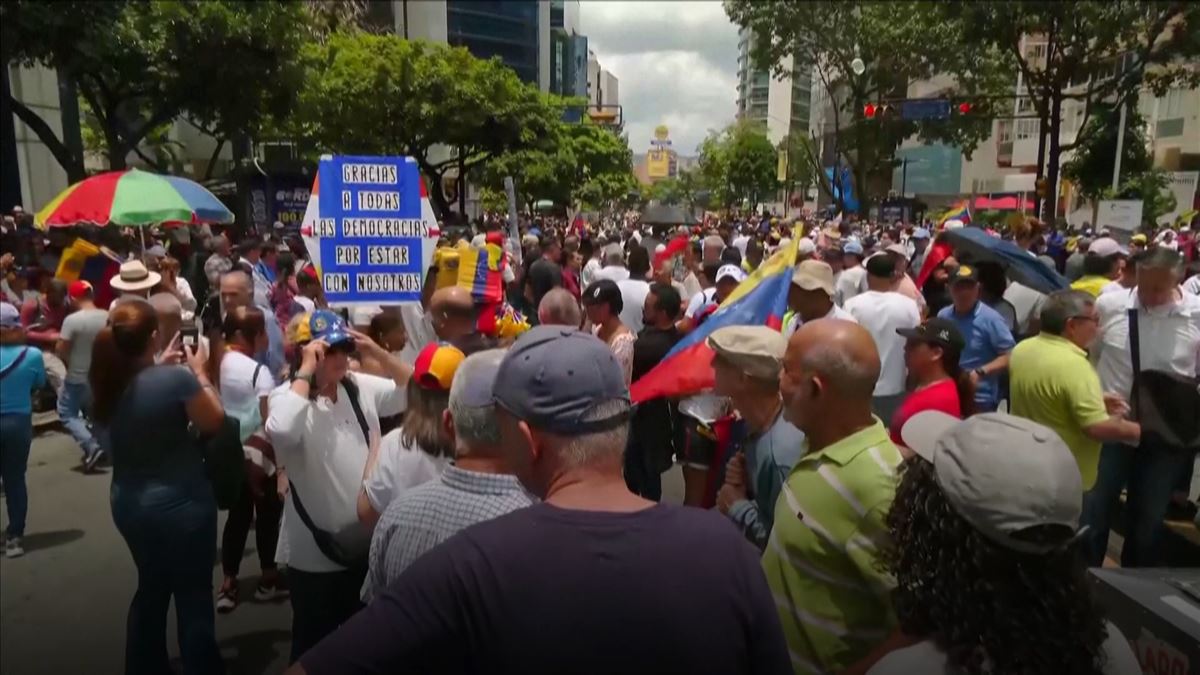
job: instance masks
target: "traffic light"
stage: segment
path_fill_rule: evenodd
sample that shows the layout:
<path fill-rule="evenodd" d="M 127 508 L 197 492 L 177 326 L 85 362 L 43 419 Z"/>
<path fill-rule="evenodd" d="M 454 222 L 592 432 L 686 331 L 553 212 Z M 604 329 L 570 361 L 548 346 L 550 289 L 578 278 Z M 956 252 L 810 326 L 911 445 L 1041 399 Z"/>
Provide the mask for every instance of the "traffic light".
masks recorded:
<path fill-rule="evenodd" d="M 973 104 L 969 102 L 960 102 L 957 107 L 959 114 L 964 115 L 970 114 L 973 108 Z"/>
<path fill-rule="evenodd" d="M 864 118 L 869 120 L 874 119 L 879 108 L 880 107 L 873 103 L 868 103 L 864 105 L 863 112 Z"/>
<path fill-rule="evenodd" d="M 1035 191 L 1039 199 L 1044 199 L 1048 193 L 1048 180 L 1045 178 L 1038 178 L 1035 182 Z"/>

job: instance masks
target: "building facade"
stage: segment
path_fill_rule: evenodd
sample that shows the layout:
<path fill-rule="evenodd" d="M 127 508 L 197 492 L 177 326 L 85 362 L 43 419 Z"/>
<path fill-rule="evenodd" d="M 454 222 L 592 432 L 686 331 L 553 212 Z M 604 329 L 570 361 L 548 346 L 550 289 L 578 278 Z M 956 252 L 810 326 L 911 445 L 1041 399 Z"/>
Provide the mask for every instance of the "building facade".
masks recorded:
<path fill-rule="evenodd" d="M 811 85 L 811 69 L 803 64 L 795 64 L 791 56 L 786 57 L 781 66 L 788 74 L 781 77 L 774 77 L 769 70 L 756 67 L 751 56 L 754 37 L 750 30 L 744 28 L 739 31 L 737 106 L 737 118 L 761 124 L 766 127 L 768 138 L 777 145 L 790 133 L 807 134 L 810 126 L 812 100 Z"/>

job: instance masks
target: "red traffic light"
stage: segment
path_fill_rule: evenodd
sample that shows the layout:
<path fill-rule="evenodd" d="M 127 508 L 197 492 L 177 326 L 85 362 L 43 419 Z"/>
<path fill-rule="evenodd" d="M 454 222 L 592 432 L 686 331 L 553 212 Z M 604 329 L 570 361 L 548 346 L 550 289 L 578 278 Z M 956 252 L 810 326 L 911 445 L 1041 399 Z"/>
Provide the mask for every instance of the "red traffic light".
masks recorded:
<path fill-rule="evenodd" d="M 958 113 L 964 115 L 968 114 L 972 111 L 973 105 L 968 102 L 962 102 L 958 104 Z"/>
<path fill-rule="evenodd" d="M 863 114 L 866 119 L 873 119 L 875 115 L 878 108 L 875 104 L 871 103 L 867 103 L 863 109 Z"/>

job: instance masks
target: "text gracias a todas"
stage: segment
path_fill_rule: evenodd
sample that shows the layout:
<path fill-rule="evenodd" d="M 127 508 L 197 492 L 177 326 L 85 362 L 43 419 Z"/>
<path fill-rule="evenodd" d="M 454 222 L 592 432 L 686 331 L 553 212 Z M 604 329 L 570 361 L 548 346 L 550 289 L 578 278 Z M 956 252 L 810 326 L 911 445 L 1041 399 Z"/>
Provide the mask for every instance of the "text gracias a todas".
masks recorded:
<path fill-rule="evenodd" d="M 345 238 L 380 238 L 384 239 L 425 238 L 429 237 L 429 225 L 420 220 L 389 218 L 343 218 L 341 224 L 341 236 Z M 421 286 L 420 274 L 372 273 L 357 273 L 355 277 L 356 291 L 368 293 L 420 291 Z M 395 185 L 399 179 L 395 165 L 354 163 L 342 166 L 343 184 Z M 366 263 L 373 266 L 408 265 L 410 246 L 399 245 L 366 246 Z M 391 211 L 399 208 L 400 196 L 398 192 L 386 191 L 361 191 L 356 194 L 360 211 Z M 335 250 L 337 266 L 358 266 L 363 264 L 362 247 L 355 245 L 336 245 Z M 328 273 L 324 275 L 326 288 L 333 292 L 347 292 L 349 288 L 349 275 L 345 273 Z M 315 234 L 319 237 L 336 237 L 337 227 L 333 219 L 320 219 Z M 343 208 L 351 209 L 353 197 L 351 191 L 343 191 Z"/>

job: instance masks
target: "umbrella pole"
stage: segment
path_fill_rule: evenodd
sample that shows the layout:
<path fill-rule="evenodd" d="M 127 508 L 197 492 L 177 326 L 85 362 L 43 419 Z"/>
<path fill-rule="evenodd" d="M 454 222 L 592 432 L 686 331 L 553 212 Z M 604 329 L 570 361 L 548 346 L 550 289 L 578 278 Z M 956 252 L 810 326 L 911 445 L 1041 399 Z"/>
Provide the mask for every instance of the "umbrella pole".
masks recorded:
<path fill-rule="evenodd" d="M 142 257 L 144 257 L 146 249 L 145 244 L 145 240 L 144 236 L 145 228 L 143 227 L 138 227 L 141 244 L 142 250 Z"/>

